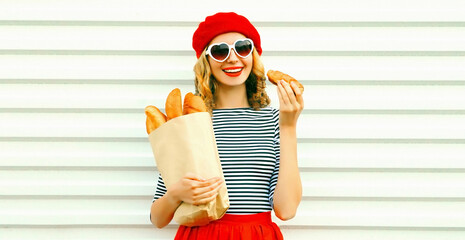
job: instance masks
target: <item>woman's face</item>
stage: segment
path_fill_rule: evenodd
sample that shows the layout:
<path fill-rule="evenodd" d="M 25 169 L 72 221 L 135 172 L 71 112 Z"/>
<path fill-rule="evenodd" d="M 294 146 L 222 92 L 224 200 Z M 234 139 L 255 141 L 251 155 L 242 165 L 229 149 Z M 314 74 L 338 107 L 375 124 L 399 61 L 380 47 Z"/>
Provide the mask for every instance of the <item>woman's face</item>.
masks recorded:
<path fill-rule="evenodd" d="M 239 57 L 233 49 L 230 49 L 231 52 L 228 58 L 223 62 L 218 62 L 210 57 L 208 55 L 208 59 L 211 69 L 213 75 L 217 81 L 219 85 L 233 86 L 237 86 L 245 83 L 252 70 L 253 60 L 252 54 L 245 58 Z M 234 44 L 235 40 L 247 38 L 245 36 L 239 33 L 235 32 L 231 32 L 229 33 L 225 33 L 217 36 L 211 41 L 209 45 L 216 43 L 224 42 L 230 45 Z"/>

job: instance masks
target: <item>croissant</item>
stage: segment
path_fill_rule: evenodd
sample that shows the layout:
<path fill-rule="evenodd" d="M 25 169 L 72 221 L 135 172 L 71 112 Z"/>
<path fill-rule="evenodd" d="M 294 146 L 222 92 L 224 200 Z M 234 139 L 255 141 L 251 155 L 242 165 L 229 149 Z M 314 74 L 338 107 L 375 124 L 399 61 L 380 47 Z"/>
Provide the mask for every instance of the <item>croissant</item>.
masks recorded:
<path fill-rule="evenodd" d="M 207 112 L 207 110 L 206 106 L 204 102 L 200 96 L 197 96 L 190 92 L 186 94 L 184 100 L 183 113 L 184 115 L 192 113 L 201 112 Z"/>
<path fill-rule="evenodd" d="M 302 93 L 304 90 L 304 88 L 302 84 L 294 78 L 286 74 L 279 71 L 271 70 L 270 69 L 267 73 L 268 78 L 270 82 L 276 85 L 277 85 L 278 81 L 283 80 L 291 84 L 291 82 L 295 82 L 298 86 Z"/>
<path fill-rule="evenodd" d="M 148 134 L 149 134 L 167 121 L 167 118 L 157 107 L 150 105 L 145 108 L 145 114 L 147 115 L 146 122 L 146 129 Z"/>
<path fill-rule="evenodd" d="M 165 109 L 167 117 L 167 121 L 169 121 L 169 120 L 177 117 L 182 116 L 182 101 L 181 92 L 179 88 L 174 88 L 169 94 L 166 100 L 165 107 Z"/>

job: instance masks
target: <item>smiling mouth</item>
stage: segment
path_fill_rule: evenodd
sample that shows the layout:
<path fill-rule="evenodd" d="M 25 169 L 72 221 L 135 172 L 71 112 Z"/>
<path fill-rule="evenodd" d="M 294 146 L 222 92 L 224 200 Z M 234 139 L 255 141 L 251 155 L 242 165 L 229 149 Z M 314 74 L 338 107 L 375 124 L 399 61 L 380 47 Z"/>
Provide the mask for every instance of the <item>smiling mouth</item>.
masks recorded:
<path fill-rule="evenodd" d="M 229 73 L 236 73 L 241 71 L 243 69 L 241 68 L 236 68 L 232 69 L 225 69 L 222 71 Z"/>
<path fill-rule="evenodd" d="M 241 73 L 243 69 L 243 67 L 236 67 L 232 68 L 227 68 L 223 69 L 223 72 L 227 75 L 233 77 L 239 76 Z"/>

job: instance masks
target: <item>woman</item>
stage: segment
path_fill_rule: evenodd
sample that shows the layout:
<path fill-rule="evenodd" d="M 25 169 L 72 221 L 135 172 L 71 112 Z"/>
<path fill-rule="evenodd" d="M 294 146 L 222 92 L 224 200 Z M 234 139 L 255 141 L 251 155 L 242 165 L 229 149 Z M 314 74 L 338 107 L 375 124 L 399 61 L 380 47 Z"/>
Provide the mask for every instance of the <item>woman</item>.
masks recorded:
<path fill-rule="evenodd" d="M 303 100 L 301 91 L 295 84 L 291 85 L 283 81 L 278 84 L 279 110 L 269 107 L 270 100 L 265 91 L 265 73 L 260 58 L 262 52 L 259 34 L 253 25 L 244 17 L 235 13 L 218 13 L 208 17 L 200 24 L 193 36 L 193 44 L 198 60 L 194 68 L 196 78 L 195 82 L 196 94 L 203 98 L 212 116 L 213 126 L 230 202 L 230 208 L 221 219 L 199 227 L 180 226 L 174 239 L 283 239 L 282 234 L 278 226 L 271 221 L 271 209 L 281 221 L 293 218 L 302 196 L 302 189 L 297 160 L 296 124 L 303 107 Z M 196 204 L 204 204 L 214 199 L 223 182 L 220 178 L 202 179 L 202 176 L 188 174 L 167 190 L 164 186 L 163 180 L 160 175 L 157 189 L 151 209 L 151 222 L 159 228 L 166 226 L 172 219 L 175 211 L 181 202 Z"/>

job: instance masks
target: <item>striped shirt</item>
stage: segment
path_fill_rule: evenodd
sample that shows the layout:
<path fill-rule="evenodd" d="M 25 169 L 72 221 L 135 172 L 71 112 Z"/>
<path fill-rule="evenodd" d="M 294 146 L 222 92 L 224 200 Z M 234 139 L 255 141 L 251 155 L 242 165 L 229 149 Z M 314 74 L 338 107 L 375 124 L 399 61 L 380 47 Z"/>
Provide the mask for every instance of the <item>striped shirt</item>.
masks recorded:
<path fill-rule="evenodd" d="M 274 191 L 277 182 L 279 167 L 280 152 L 279 123 L 279 110 L 269 107 L 256 111 L 252 108 L 213 109 L 212 121 L 219 155 L 229 196 L 230 206 L 226 213 L 235 214 L 248 214 L 272 211 Z M 156 192 L 153 201 L 155 201 L 166 193 L 166 189 L 162 177 L 159 175 Z"/>

